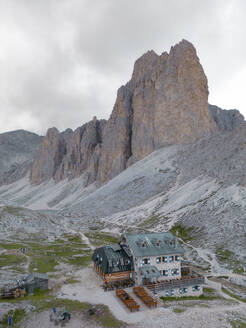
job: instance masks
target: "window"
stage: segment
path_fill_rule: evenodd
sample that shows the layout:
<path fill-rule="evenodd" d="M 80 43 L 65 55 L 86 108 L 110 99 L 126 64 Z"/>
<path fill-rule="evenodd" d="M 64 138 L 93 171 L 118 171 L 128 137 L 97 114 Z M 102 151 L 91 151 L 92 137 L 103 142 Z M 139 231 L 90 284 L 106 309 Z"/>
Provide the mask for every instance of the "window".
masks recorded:
<path fill-rule="evenodd" d="M 180 294 L 183 294 L 188 292 L 188 288 L 180 288 Z"/>
<path fill-rule="evenodd" d="M 178 275 L 179 273 L 179 269 L 171 269 L 171 274 L 174 275 Z"/>
<path fill-rule="evenodd" d="M 200 291 L 200 285 L 195 285 L 197 286 L 192 286 L 192 291 L 196 292 L 194 291 Z"/>
<path fill-rule="evenodd" d="M 171 291 L 171 296 L 174 296 L 174 288 L 172 288 Z"/>
<path fill-rule="evenodd" d="M 128 259 L 125 260 L 125 265 L 129 265 L 130 264 L 130 260 Z"/>
<path fill-rule="evenodd" d="M 174 259 L 174 257 L 173 256 L 169 256 L 169 263 L 172 263 Z"/>
<path fill-rule="evenodd" d="M 161 257 L 156 257 L 156 262 L 158 265 L 161 261 Z"/>
<path fill-rule="evenodd" d="M 178 262 L 180 262 L 180 256 L 176 255 L 175 257 L 175 261 Z"/>
<path fill-rule="evenodd" d="M 170 296 L 169 295 L 169 291 L 166 291 L 165 294 L 166 297 Z"/>
<path fill-rule="evenodd" d="M 163 270 L 163 274 L 164 276 L 168 276 L 168 270 Z"/>
<path fill-rule="evenodd" d="M 143 259 L 142 260 L 142 265 L 146 265 L 150 264 L 150 259 L 149 258 L 145 258 Z"/>
<path fill-rule="evenodd" d="M 162 262 L 167 263 L 167 256 L 163 256 L 162 258 Z"/>

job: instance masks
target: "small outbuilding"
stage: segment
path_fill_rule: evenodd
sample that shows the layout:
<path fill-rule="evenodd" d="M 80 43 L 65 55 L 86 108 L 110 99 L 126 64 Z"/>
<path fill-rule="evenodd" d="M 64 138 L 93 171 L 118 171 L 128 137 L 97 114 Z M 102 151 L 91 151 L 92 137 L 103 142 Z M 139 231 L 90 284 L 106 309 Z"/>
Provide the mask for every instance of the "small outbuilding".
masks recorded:
<path fill-rule="evenodd" d="M 46 290 L 48 289 L 48 275 L 46 274 L 36 273 L 32 273 L 26 277 L 22 282 L 22 286 L 25 287 L 26 291 L 30 294 L 33 294 L 35 290 L 35 289 Z"/>

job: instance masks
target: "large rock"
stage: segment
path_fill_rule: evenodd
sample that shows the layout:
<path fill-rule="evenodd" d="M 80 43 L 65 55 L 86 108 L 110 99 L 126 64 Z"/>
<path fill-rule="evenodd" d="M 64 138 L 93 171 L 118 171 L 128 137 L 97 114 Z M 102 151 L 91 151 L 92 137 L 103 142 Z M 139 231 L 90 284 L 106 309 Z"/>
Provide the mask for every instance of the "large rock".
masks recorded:
<path fill-rule="evenodd" d="M 39 153 L 33 163 L 30 176 L 31 183 L 38 184 L 52 178 L 57 182 L 66 178 L 71 179 L 79 176 L 83 173 L 85 173 L 85 185 L 91 183 L 96 180 L 98 169 L 98 163 L 100 155 L 100 145 L 102 141 L 102 131 L 105 125 L 105 120 L 98 121 L 95 117 L 91 122 L 87 123 L 73 131 L 69 129 L 61 133 L 55 128 L 49 129 L 40 147 Z"/>
<path fill-rule="evenodd" d="M 208 89 L 207 80 L 193 45 L 184 39 L 171 49 L 169 54 L 165 53 L 159 56 L 153 51 L 149 51 L 136 61 L 131 79 L 126 85 L 121 87 L 118 91 L 116 102 L 111 116 L 105 128 L 100 163 L 98 179 L 99 184 L 104 183 L 119 173 L 132 163 L 148 155 L 154 150 L 166 145 L 191 143 L 202 137 L 216 130 L 216 125 L 208 106 Z"/>
<path fill-rule="evenodd" d="M 70 137 L 67 142 L 66 147 L 66 154 L 63 159 L 59 168 L 56 172 L 54 177 L 57 182 L 65 178 L 74 178 L 79 176 L 86 171 L 85 184 L 86 185 L 96 180 L 98 169 L 98 162 L 100 154 L 100 146 L 102 142 L 102 132 L 106 122 L 105 120 L 97 120 L 95 117 L 93 120 L 76 129 Z"/>
<path fill-rule="evenodd" d="M 61 162 L 66 150 L 65 140 L 59 132 L 55 127 L 48 129 L 47 133 L 43 140 L 42 144 L 40 146 L 39 152 L 34 161 L 31 170 L 30 175 L 30 179 L 31 183 L 39 184 L 44 181 L 54 177 L 55 173 Z"/>

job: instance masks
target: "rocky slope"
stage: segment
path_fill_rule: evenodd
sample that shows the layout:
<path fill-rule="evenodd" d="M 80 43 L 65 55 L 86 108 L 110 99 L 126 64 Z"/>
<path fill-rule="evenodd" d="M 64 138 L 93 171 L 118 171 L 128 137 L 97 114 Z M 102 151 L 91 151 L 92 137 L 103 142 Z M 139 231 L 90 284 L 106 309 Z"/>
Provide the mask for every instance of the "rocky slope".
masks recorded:
<path fill-rule="evenodd" d="M 86 224 L 95 227 L 100 223 L 100 227 L 112 231 L 118 232 L 129 230 L 147 229 L 161 231 L 166 231 L 175 226 L 179 226 L 188 231 L 190 236 L 187 250 L 194 262 L 203 263 L 207 267 L 210 262 L 214 271 L 219 272 L 217 262 L 228 269 L 241 270 L 246 264 L 245 246 L 246 242 L 246 223 L 245 219 L 246 201 L 245 174 L 246 150 L 246 126 L 243 122 L 240 127 L 231 131 L 219 131 L 215 134 L 204 137 L 193 144 L 168 146 L 155 151 L 143 159 L 135 163 L 100 188 L 91 185 L 83 188 L 81 178 L 73 179 L 69 182 L 61 181 L 57 183 L 45 182 L 39 185 L 30 185 L 28 181 L 23 179 L 12 184 L 0 187 L 0 196 L 1 202 L 7 205 L 23 206 L 35 209 L 48 209 L 58 210 L 60 218 L 67 218 L 70 226 L 75 225 L 79 227 Z M 54 221 L 59 225 L 64 223 L 61 219 L 55 220 L 58 211 L 54 211 Z M 222 251 L 227 253 L 228 258 L 219 257 Z"/>
<path fill-rule="evenodd" d="M 13 182 L 21 178 L 26 175 L 29 169 L 35 155 L 39 148 L 40 144 L 42 141 L 42 137 L 30 132 L 22 130 L 19 130 L 0 134 L 0 185 Z"/>

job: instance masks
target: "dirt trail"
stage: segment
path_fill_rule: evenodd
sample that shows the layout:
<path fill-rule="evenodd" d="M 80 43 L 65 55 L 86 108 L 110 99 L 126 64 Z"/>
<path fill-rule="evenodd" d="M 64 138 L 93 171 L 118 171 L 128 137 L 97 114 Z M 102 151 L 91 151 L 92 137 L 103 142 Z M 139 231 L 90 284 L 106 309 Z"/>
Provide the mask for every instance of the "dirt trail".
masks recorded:
<path fill-rule="evenodd" d="M 80 234 L 81 237 L 83 241 L 87 244 L 90 249 L 94 250 L 95 248 L 95 247 L 85 235 L 83 232 L 78 230 L 78 231 L 70 229 L 66 229 L 68 230 L 69 233 L 76 234 Z M 66 227 L 67 228 L 67 224 Z"/>

